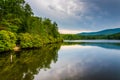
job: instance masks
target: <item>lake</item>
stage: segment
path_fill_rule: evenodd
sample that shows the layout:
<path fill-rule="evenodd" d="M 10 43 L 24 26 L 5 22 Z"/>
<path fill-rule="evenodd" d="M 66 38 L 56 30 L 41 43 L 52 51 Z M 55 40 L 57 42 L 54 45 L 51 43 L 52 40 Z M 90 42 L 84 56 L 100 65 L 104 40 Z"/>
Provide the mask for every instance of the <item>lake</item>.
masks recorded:
<path fill-rule="evenodd" d="M 44 46 L 39 49 L 28 50 L 24 50 L 19 52 L 12 52 L 1 54 L 0 55 L 0 80 L 120 80 L 120 41 L 118 40 L 93 40 L 84 40 L 80 41 L 66 41 L 62 44 L 56 44 L 48 45 Z"/>

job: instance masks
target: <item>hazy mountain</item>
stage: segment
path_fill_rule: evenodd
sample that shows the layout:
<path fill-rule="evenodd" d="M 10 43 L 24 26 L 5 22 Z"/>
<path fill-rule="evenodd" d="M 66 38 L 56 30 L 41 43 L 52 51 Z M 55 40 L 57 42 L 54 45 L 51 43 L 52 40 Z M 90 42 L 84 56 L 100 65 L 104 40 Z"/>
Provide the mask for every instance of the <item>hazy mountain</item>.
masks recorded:
<path fill-rule="evenodd" d="M 108 29 L 96 32 L 89 32 L 77 33 L 80 35 L 89 35 L 87 36 L 92 35 L 110 35 L 118 33 L 120 33 L 120 28 L 116 28 L 114 29 Z"/>

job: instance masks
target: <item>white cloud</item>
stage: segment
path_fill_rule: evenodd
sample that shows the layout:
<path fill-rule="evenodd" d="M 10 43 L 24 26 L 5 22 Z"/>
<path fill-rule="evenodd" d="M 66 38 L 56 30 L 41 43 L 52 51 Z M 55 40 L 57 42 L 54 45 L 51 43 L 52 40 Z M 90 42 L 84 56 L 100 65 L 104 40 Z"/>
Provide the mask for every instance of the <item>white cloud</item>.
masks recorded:
<path fill-rule="evenodd" d="M 47 15 L 48 16 L 57 18 L 61 18 L 66 19 L 64 18 L 74 17 L 79 14 L 80 17 L 82 15 L 87 11 L 86 8 L 87 10 L 86 3 L 81 1 L 81 2 L 77 0 L 68 0 L 70 1 L 66 0 L 30 0 L 32 1 L 26 0 L 26 1 L 30 3 L 33 9 L 33 11 L 34 11 L 36 15 L 40 15 L 41 14 L 45 16 Z"/>
<path fill-rule="evenodd" d="M 56 21 L 58 24 L 59 29 L 64 29 L 71 30 L 69 33 L 75 33 L 79 31 L 80 30 L 98 30 L 106 27 L 102 26 L 104 27 L 97 27 L 103 25 L 108 26 L 108 27 L 105 28 L 109 28 L 108 24 L 111 25 L 111 21 L 115 23 L 118 22 L 116 18 L 120 19 L 118 18 L 120 17 L 113 18 L 116 16 L 120 16 L 118 15 L 111 16 L 115 13 L 120 11 L 116 9 L 113 10 L 117 11 L 112 13 L 111 10 L 113 9 L 112 5 L 110 8 L 109 0 L 107 0 L 107 3 L 102 2 L 104 1 L 96 0 L 98 1 L 94 0 L 26 0 L 31 6 L 36 16 L 46 17 L 51 19 L 52 21 Z M 60 32 L 69 32 L 67 31 L 63 30 Z M 76 31 L 73 30 L 73 32 L 72 29 L 76 29 Z M 113 3 L 112 1 L 111 4 Z"/>
<path fill-rule="evenodd" d="M 47 17 L 53 20 L 54 22 L 55 20 L 58 24 L 59 25 L 61 26 L 61 22 L 64 26 L 64 24 L 68 24 L 65 26 L 67 26 L 72 23 L 73 25 L 80 24 L 75 22 L 77 21 L 81 22 L 83 23 L 87 21 L 85 20 L 93 20 L 94 17 L 90 15 L 87 15 L 90 13 L 91 15 L 94 11 L 95 9 L 95 11 L 100 10 L 98 6 L 97 8 L 96 4 L 95 6 L 94 3 L 90 3 L 86 1 L 80 0 L 27 0 L 25 1 L 29 2 L 32 8 L 34 13 L 36 14 L 34 15 L 45 17 Z"/>

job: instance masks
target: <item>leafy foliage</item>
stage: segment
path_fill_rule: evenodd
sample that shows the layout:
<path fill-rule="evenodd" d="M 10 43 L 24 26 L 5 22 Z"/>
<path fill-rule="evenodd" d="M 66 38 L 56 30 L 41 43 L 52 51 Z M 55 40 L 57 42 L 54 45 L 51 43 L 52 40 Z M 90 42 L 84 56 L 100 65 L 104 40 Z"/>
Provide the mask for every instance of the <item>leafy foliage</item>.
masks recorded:
<path fill-rule="evenodd" d="M 39 35 L 35 34 L 37 35 L 34 35 L 34 36 L 28 33 L 20 33 L 18 39 L 20 43 L 18 44 L 23 48 L 29 48 L 27 47 L 31 48 L 36 47 L 40 47 L 42 45 L 42 41 Z"/>
<path fill-rule="evenodd" d="M 0 30 L 0 52 L 4 51 L 13 50 L 13 49 L 16 45 L 16 38 L 15 34 L 9 31 L 2 30 L 1 32 Z"/>
<path fill-rule="evenodd" d="M 6 30 L 6 32 L 8 31 L 17 35 L 17 44 L 19 44 L 22 48 L 26 48 L 39 47 L 44 44 L 49 43 L 58 42 L 56 41 L 61 41 L 60 35 L 58 31 L 57 23 L 56 22 L 52 22 L 49 18 L 43 18 L 35 16 L 34 17 L 34 13 L 33 13 L 31 8 L 29 4 L 24 1 L 26 0 L 0 0 L 0 30 Z M 1 46 L 3 46 L 8 43 L 6 41 L 4 44 L 1 42 L 0 41 Z M 3 50 L 6 50 L 6 48 L 4 47 L 5 49 Z M 3 35 L 5 34 L 0 33 Z M 10 50 L 12 48 L 11 46 Z M 3 40 L 4 42 L 4 39 Z M 13 44 L 14 46 L 14 43 Z"/>
<path fill-rule="evenodd" d="M 44 44 L 45 44 L 53 43 L 63 40 L 59 38 L 57 39 L 54 38 L 49 36 L 50 37 L 44 38 L 46 37 L 41 37 L 40 35 L 36 34 L 24 33 L 20 33 L 18 37 L 18 42 L 20 43 L 18 43 L 21 47 L 22 48 L 35 48 L 40 47 Z"/>

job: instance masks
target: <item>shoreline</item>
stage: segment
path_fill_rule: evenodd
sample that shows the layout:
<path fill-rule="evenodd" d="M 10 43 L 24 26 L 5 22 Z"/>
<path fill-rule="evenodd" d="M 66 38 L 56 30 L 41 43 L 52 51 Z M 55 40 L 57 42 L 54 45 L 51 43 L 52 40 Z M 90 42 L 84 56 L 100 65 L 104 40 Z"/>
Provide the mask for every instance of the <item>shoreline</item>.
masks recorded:
<path fill-rule="evenodd" d="M 13 51 L 17 52 L 22 50 L 23 49 L 28 49 L 26 50 L 33 49 L 37 49 L 41 47 L 33 47 L 31 48 L 32 47 L 22 48 L 19 46 L 15 46 L 13 49 Z M 60 41 L 51 43 L 47 43 L 40 46 L 43 47 L 41 46 L 53 44 L 61 43 L 65 42 L 62 40 Z M 6 50 L 5 52 L 7 52 Z"/>

